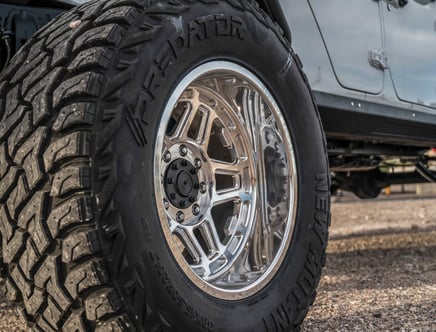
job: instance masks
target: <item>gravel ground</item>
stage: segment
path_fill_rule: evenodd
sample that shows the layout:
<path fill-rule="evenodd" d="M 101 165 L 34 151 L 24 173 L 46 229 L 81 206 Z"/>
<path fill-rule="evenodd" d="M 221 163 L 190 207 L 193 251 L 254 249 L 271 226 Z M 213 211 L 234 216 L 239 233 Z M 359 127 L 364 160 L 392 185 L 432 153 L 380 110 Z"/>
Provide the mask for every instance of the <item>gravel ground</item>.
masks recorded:
<path fill-rule="evenodd" d="M 353 199 L 332 204 L 332 225 L 326 266 L 318 291 L 318 296 L 303 326 L 304 331 L 436 331 L 436 198 L 418 199 L 405 199 L 391 198 L 372 201 L 357 201 Z"/>
<path fill-rule="evenodd" d="M 416 331 L 425 332 L 436 331 L 436 199 L 394 198 L 363 201 L 347 197 L 336 200 L 332 205 L 332 223 L 327 262 L 318 291 L 318 296 L 303 326 L 303 331 Z M 16 313 L 13 305 L 8 304 L 2 291 L 0 293 L 0 331 L 27 331 L 24 323 Z"/>

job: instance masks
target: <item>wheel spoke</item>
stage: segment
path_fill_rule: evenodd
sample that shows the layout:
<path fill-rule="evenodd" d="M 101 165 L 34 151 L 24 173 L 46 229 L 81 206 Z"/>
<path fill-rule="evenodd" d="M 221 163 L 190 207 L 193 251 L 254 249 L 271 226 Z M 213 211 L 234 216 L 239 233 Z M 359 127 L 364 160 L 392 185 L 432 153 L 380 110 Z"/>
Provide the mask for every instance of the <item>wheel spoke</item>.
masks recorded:
<path fill-rule="evenodd" d="M 174 131 L 170 138 L 171 140 L 178 139 L 180 140 L 187 137 L 188 132 L 193 122 L 198 111 L 200 106 L 199 93 L 196 89 L 192 89 L 192 97 L 188 99 L 183 99 L 179 101 L 181 103 L 185 105 L 185 107 L 182 113 Z"/>
<path fill-rule="evenodd" d="M 237 175 L 242 176 L 244 171 L 248 166 L 247 162 L 241 160 L 234 163 L 232 163 L 221 161 L 215 160 L 211 160 L 210 165 L 211 163 L 211 168 L 213 173 L 217 174 L 230 175 Z"/>
<path fill-rule="evenodd" d="M 212 216 L 209 214 L 204 221 L 200 224 L 199 229 L 204 239 L 206 247 L 208 248 L 208 255 L 210 256 L 215 255 L 223 250 L 223 246 L 220 239 L 215 225 L 213 222 Z"/>
<path fill-rule="evenodd" d="M 195 265 L 203 264 L 207 257 L 200 244 L 193 232 L 193 227 L 184 227 L 178 226 L 174 231 L 175 234 L 177 234 L 194 262 Z"/>
<path fill-rule="evenodd" d="M 223 202 L 231 200 L 228 196 L 234 195 L 234 198 L 238 201 L 247 201 L 251 202 L 252 198 L 252 194 L 247 196 L 247 193 L 252 193 L 254 186 L 253 179 L 250 175 L 248 160 L 240 160 L 234 163 L 229 163 L 215 160 L 211 161 L 211 167 L 215 175 L 216 179 L 220 179 L 220 176 L 224 176 L 225 182 L 219 183 L 215 184 L 221 189 L 216 191 L 217 197 L 213 197 L 218 202 Z"/>
<path fill-rule="evenodd" d="M 213 194 L 212 200 L 214 206 L 228 202 L 232 201 L 236 203 L 245 202 L 252 202 L 253 200 L 253 194 L 249 192 L 246 192 L 240 189 L 240 187 L 235 187 L 237 188 L 221 190 L 216 190 Z"/>
<path fill-rule="evenodd" d="M 216 114 L 212 111 L 210 109 L 202 108 L 201 113 L 202 113 L 197 135 L 196 139 L 195 139 L 198 144 L 203 145 L 207 148 L 208 147 L 211 136 L 211 132 L 212 128 L 214 122 L 217 118 Z"/>

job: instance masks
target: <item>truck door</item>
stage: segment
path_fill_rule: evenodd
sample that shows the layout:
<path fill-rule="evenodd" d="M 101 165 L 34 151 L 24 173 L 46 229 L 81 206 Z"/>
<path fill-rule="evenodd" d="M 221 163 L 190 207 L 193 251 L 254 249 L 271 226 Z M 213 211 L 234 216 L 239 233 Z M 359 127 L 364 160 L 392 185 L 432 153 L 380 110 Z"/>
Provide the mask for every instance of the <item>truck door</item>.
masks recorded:
<path fill-rule="evenodd" d="M 313 14 L 317 22 L 320 31 L 338 82 L 345 88 L 375 94 L 382 92 L 384 82 L 384 58 L 382 52 L 382 31 L 380 7 L 377 1 L 367 0 L 308 0 Z"/>
<path fill-rule="evenodd" d="M 381 2 L 384 19 L 386 35 L 386 43 L 388 63 L 398 98 L 404 101 L 429 106 L 436 107 L 436 2 L 429 0 L 409 0 L 407 4 L 402 7 L 396 8 Z"/>

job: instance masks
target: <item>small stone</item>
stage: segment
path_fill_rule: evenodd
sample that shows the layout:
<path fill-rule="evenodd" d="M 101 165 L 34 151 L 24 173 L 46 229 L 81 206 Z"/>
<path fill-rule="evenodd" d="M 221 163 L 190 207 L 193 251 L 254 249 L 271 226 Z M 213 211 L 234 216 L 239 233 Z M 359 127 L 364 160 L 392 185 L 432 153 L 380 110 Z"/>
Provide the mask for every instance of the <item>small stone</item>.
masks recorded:
<path fill-rule="evenodd" d="M 82 23 L 81 20 L 75 20 L 77 21 L 73 21 L 69 23 L 69 25 L 70 29 L 74 29 L 76 28 Z"/>
<path fill-rule="evenodd" d="M 382 313 L 378 312 L 374 313 L 373 312 L 373 317 L 377 318 L 381 318 L 382 317 Z"/>

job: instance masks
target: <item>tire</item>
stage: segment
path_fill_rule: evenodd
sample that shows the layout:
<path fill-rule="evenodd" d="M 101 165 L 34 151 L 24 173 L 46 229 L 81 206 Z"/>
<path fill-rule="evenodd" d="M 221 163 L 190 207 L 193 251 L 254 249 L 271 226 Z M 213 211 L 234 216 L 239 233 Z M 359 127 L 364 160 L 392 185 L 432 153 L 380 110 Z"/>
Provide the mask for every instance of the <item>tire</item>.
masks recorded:
<path fill-rule="evenodd" d="M 314 299 L 325 258 L 329 220 L 329 176 L 324 137 L 319 118 L 300 65 L 278 27 L 251 1 L 118 1 L 92 1 L 65 14 L 39 31 L 19 52 L 1 78 L 0 177 L 0 224 L 7 278 L 6 286 L 8 299 L 22 303 L 21 313 L 34 329 L 40 331 L 287 331 L 298 329 Z"/>

